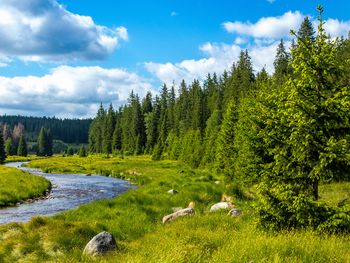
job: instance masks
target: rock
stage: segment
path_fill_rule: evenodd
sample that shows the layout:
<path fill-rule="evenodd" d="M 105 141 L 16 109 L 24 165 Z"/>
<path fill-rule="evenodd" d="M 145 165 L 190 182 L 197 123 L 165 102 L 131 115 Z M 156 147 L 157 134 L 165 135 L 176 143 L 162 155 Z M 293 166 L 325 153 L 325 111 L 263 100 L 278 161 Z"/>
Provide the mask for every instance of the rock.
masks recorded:
<path fill-rule="evenodd" d="M 164 216 L 162 220 L 163 224 L 164 224 L 168 222 L 172 221 L 179 217 L 185 216 L 189 216 L 194 215 L 195 212 L 193 208 L 186 208 L 177 211 L 171 214 Z"/>
<path fill-rule="evenodd" d="M 191 201 L 188 206 L 188 208 L 194 208 L 195 206 L 195 202 Z"/>
<path fill-rule="evenodd" d="M 228 213 L 228 215 L 234 216 L 238 216 L 242 214 L 242 210 L 235 208 L 231 209 Z"/>
<path fill-rule="evenodd" d="M 183 209 L 182 207 L 173 207 L 172 210 L 174 212 L 176 212 Z"/>
<path fill-rule="evenodd" d="M 221 202 L 217 203 L 211 206 L 210 211 L 211 212 L 213 212 L 224 209 L 228 209 L 233 208 L 233 207 L 232 203 L 228 202 Z"/>
<path fill-rule="evenodd" d="M 178 191 L 174 189 L 170 189 L 172 190 L 166 191 L 170 194 L 177 194 L 178 192 Z"/>
<path fill-rule="evenodd" d="M 83 254 L 86 255 L 97 256 L 105 254 L 111 250 L 116 248 L 116 243 L 114 238 L 111 233 L 105 232 L 101 232 L 90 240 L 84 249 Z"/>
<path fill-rule="evenodd" d="M 86 174 L 86 176 L 91 176 L 91 174 Z"/>

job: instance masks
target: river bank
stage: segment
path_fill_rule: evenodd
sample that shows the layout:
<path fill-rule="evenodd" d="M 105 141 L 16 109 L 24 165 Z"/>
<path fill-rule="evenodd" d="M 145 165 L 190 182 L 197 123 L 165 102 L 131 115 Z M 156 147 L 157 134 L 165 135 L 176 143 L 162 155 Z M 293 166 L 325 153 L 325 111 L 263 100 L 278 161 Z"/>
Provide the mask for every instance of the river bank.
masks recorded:
<path fill-rule="evenodd" d="M 97 262 L 250 262 L 350 262 L 350 237 L 343 235 L 329 235 L 307 230 L 278 233 L 267 233 L 257 228 L 254 219 L 254 193 L 249 189 L 243 189 L 236 185 L 224 181 L 223 177 L 204 170 L 192 169 L 181 163 L 173 161 L 151 161 L 149 157 L 107 158 L 93 156 L 88 158 L 64 157 L 33 161 L 30 166 L 57 172 L 65 170 L 69 173 L 101 173 L 127 179 L 138 184 L 138 188 L 130 190 L 114 199 L 97 201 L 52 217 L 36 217 L 26 224 L 12 224 L 0 227 L 0 261 L 9 262 L 13 261 L 44 262 L 50 261 L 61 262 L 96 262 L 89 258 L 82 258 L 82 252 L 86 244 L 93 236 L 102 231 L 110 231 L 117 240 L 117 249 L 102 259 L 96 259 Z M 230 195 L 235 206 L 243 211 L 242 216 L 232 217 L 227 215 L 227 211 L 214 213 L 209 212 L 211 206 L 221 200 L 223 194 Z M 195 216 L 179 219 L 168 224 L 162 224 L 162 218 L 177 207 L 187 207 L 190 202 L 194 202 Z M 167 193 L 171 189 L 177 190 L 177 194 Z"/>
<path fill-rule="evenodd" d="M 41 196 L 32 196 L 28 199 L 17 201 L 16 206 L 0 209 L 0 224 L 15 222 L 23 222 L 28 221 L 35 216 L 53 215 L 60 212 L 65 211 L 96 200 L 103 199 L 110 199 L 124 192 L 130 188 L 130 184 L 123 180 L 94 175 L 87 176 L 83 174 L 71 174 L 45 173 L 37 169 L 22 167 L 23 162 L 14 162 L 5 164 L 8 167 L 20 169 L 23 173 L 41 178 L 50 183 L 49 188 L 45 190 Z M 49 195 L 48 189 L 51 190 Z M 18 183 L 21 184 L 20 180 Z"/>
<path fill-rule="evenodd" d="M 21 203 L 27 202 L 34 199 L 40 198 L 48 194 L 51 186 L 50 181 L 46 180 L 45 178 L 27 173 L 16 168 L 11 166 L 0 165 L 0 208 L 18 205 Z"/>

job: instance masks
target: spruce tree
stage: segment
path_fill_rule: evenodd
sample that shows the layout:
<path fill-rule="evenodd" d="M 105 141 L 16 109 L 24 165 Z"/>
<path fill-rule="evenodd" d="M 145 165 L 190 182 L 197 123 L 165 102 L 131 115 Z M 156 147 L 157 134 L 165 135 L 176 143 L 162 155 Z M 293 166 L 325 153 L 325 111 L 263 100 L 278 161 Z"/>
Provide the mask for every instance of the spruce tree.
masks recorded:
<path fill-rule="evenodd" d="M 301 42 L 310 41 L 314 42 L 315 40 L 315 32 L 312 24 L 308 17 L 305 17 L 299 29 L 297 34 L 298 40 L 298 44 Z"/>
<path fill-rule="evenodd" d="M 232 98 L 228 104 L 224 115 L 223 120 L 220 131 L 218 135 L 217 144 L 216 162 L 216 166 L 219 171 L 223 172 L 228 178 L 232 179 L 234 176 L 233 172 L 234 170 L 234 162 L 236 155 L 235 149 L 233 143 L 235 139 L 235 125 L 237 121 L 236 106 L 235 102 Z"/>
<path fill-rule="evenodd" d="M 39 133 L 39 135 L 37 141 L 37 155 L 40 156 L 45 156 L 46 154 L 46 143 L 47 145 L 46 131 L 44 127 L 42 127 Z"/>
<path fill-rule="evenodd" d="M 1 129 L 0 132 L 0 163 L 4 163 L 5 159 L 6 159 L 6 155 L 4 141 L 3 135 Z"/>
<path fill-rule="evenodd" d="M 84 145 L 82 145 L 79 150 L 79 157 L 86 157 L 86 150 Z"/>
<path fill-rule="evenodd" d="M 306 41 L 298 39 L 299 43 L 292 52 L 293 56 L 292 65 L 294 74 L 279 91 L 271 94 L 265 94 L 267 107 L 260 107 L 260 118 L 256 124 L 260 127 L 258 138 L 264 144 L 264 153 L 260 153 L 263 157 L 259 165 L 261 181 L 258 186 L 260 201 L 259 212 L 261 224 L 265 227 L 274 229 L 312 227 L 322 230 L 340 231 L 350 227 L 350 220 L 343 216 L 340 208 L 328 206 L 318 201 L 319 195 L 318 190 L 321 180 L 328 180 L 342 173 L 348 174 L 350 168 L 349 163 L 350 149 L 349 145 L 350 139 L 349 132 L 344 132 L 350 130 L 350 97 L 349 86 L 344 86 L 341 81 L 346 63 L 337 60 L 335 55 L 338 47 L 338 40 L 332 40 L 327 36 L 323 27 L 322 8 L 319 7 L 319 20 L 318 33 L 314 41 Z"/>
<path fill-rule="evenodd" d="M 18 148 L 17 151 L 17 155 L 20 156 L 27 156 L 28 153 L 26 139 L 25 141 L 25 136 L 23 135 L 21 135 L 19 142 Z"/>
<path fill-rule="evenodd" d="M 115 113 L 112 105 L 111 103 L 107 112 L 106 117 L 104 121 L 103 134 L 103 152 L 107 154 L 113 153 L 112 152 L 112 148 L 113 134 L 115 127 Z"/>
<path fill-rule="evenodd" d="M 279 85 L 282 84 L 282 83 L 286 77 L 289 71 L 289 55 L 284 45 L 283 39 L 282 38 L 277 48 L 277 50 L 274 62 L 274 69 L 275 67 L 274 78 L 275 76 L 277 82 Z"/>
<path fill-rule="evenodd" d="M 50 131 L 45 131 L 47 130 L 43 127 L 42 127 L 39 134 L 37 141 L 37 155 L 40 156 L 52 156 L 53 152 L 53 140 Z"/>
<path fill-rule="evenodd" d="M 5 143 L 5 147 L 6 155 L 9 156 L 15 155 L 15 151 L 14 144 L 12 138 L 8 138 Z"/>

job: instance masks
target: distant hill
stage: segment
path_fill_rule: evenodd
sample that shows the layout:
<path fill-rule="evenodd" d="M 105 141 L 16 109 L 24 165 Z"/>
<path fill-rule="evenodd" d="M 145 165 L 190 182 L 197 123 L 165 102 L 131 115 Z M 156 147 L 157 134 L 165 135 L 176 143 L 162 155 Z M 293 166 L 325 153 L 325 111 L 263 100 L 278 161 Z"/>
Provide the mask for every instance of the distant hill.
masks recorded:
<path fill-rule="evenodd" d="M 90 124 L 92 121 L 92 119 L 61 119 L 54 117 L 35 117 L 17 116 L 5 115 L 0 117 L 0 123 L 7 124 L 12 128 L 19 123 L 21 123 L 24 125 L 27 138 L 31 141 L 36 141 L 38 135 L 41 127 L 45 127 L 45 128 L 50 130 L 54 140 L 60 140 L 67 143 L 88 143 L 88 132 Z"/>

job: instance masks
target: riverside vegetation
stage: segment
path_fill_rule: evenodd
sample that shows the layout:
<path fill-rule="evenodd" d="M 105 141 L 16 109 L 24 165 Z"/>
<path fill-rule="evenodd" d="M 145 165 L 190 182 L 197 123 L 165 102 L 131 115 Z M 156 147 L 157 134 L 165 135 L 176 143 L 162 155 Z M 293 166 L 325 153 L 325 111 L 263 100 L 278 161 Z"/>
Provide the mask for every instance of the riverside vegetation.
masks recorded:
<path fill-rule="evenodd" d="M 334 262 L 350 262 L 350 237 L 346 235 L 327 234 L 310 229 L 275 232 L 266 232 L 256 226 L 254 203 L 256 196 L 254 187 L 245 190 L 235 183 L 225 181 L 225 177 L 200 169 L 194 169 L 180 162 L 166 160 L 155 162 L 148 156 L 117 158 L 109 158 L 101 156 L 91 156 L 83 158 L 75 156 L 72 157 L 54 157 L 46 159 L 33 160 L 28 166 L 37 167 L 49 172 L 84 173 L 98 173 L 130 180 L 136 183 L 138 187 L 112 200 L 98 201 L 52 217 L 37 217 L 25 224 L 11 224 L 0 227 L 0 261 L 9 262 L 81 262 L 163 262 Z M 117 250 L 110 253 L 105 257 L 96 259 L 81 256 L 87 242 L 95 235 L 102 231 L 112 232 L 117 241 Z M 336 203 L 340 200 L 350 199 L 350 183 L 335 183 L 321 186 L 320 198 L 326 202 Z M 220 201 L 222 194 L 231 195 L 235 206 L 243 210 L 243 215 L 238 217 L 227 216 L 227 212 L 209 213 L 210 206 Z M 166 225 L 162 225 L 162 217 L 172 211 L 172 207 L 187 207 L 189 202 L 195 202 L 196 215 L 189 218 L 180 218 Z M 179 194 L 172 195 L 166 192 L 170 189 L 176 189 Z M 220 180 L 220 185 L 214 182 Z"/>
<path fill-rule="evenodd" d="M 28 199 L 42 196 L 50 186 L 50 182 L 44 178 L 39 176 L 32 175 L 28 173 L 19 170 L 15 168 L 11 168 L 3 166 L 0 166 L 0 207 L 14 205 L 19 202 L 24 201 Z"/>
<path fill-rule="evenodd" d="M 97 261 L 114 262 L 306 262 L 350 262 L 350 190 L 350 88 L 350 39 L 330 39 L 325 32 L 322 17 L 323 8 L 319 7 L 317 34 L 307 16 L 298 32 L 292 32 L 294 39 L 289 53 L 281 40 L 274 62 L 275 73 L 271 76 L 264 70 L 254 75 L 248 51 L 242 51 L 236 64 L 221 76 L 209 75 L 203 84 L 196 80 L 188 86 L 183 80 L 177 97 L 173 86 L 170 91 L 164 84 L 160 96 L 153 99 L 150 93 L 141 101 L 137 94 L 131 93 L 128 103 L 115 111 L 112 104 L 106 112 L 102 105 L 90 126 L 88 157 L 62 157 L 34 160 L 28 165 L 42 168 L 44 172 L 95 173 L 129 179 L 139 187 L 113 200 L 95 202 L 50 218 L 37 217 L 27 224 L 12 224 L 0 227 L 0 261 L 10 262 L 53 261 L 70 262 L 95 260 L 82 256 L 83 247 L 94 235 L 102 231 L 110 231 L 117 239 L 117 249 Z M 232 196 L 234 205 L 244 213 L 237 217 L 230 217 L 223 213 L 208 213 L 210 206 L 220 201 L 225 196 Z M 176 207 L 185 207 L 194 201 L 196 215 L 190 218 L 180 218 L 164 226 L 160 220 Z M 176 189 L 179 194 L 168 194 L 169 189 Z"/>

